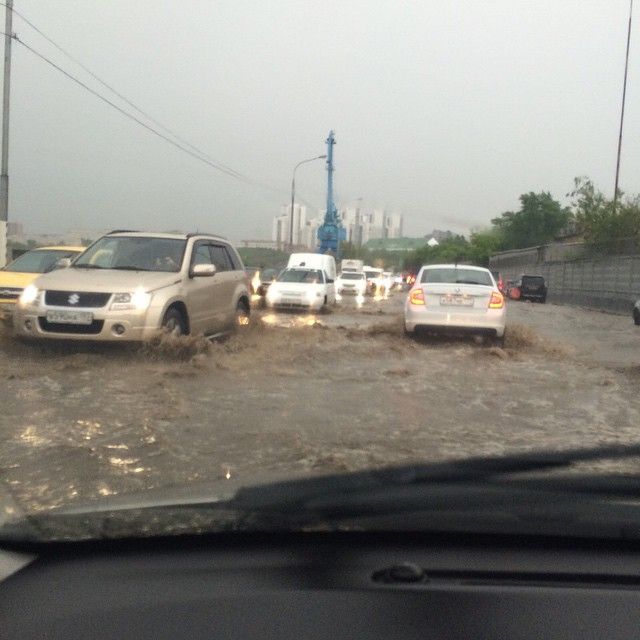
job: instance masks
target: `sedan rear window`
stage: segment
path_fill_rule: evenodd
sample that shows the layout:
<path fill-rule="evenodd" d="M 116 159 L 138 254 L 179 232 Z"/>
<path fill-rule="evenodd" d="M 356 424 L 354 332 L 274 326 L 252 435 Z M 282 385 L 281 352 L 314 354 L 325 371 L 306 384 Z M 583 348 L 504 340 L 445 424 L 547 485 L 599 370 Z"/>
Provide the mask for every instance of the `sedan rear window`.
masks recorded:
<path fill-rule="evenodd" d="M 493 287 L 493 283 L 491 279 L 491 275 L 486 271 L 471 269 L 462 267 L 458 268 L 443 268 L 425 269 L 422 274 L 421 283 L 438 283 L 467 284 L 480 285 Z"/>

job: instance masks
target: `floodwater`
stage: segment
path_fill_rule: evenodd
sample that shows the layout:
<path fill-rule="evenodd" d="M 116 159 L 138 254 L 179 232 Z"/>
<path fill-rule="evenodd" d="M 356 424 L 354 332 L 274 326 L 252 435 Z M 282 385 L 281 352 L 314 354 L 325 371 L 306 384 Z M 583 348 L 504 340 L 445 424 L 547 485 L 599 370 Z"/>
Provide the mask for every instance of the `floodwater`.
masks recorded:
<path fill-rule="evenodd" d="M 316 315 L 255 311 L 251 328 L 216 344 L 195 338 L 164 340 L 145 347 L 21 344 L 4 334 L 0 340 L 0 482 L 25 512 L 103 497 L 231 478 L 248 485 L 267 475 L 305 475 L 465 456 L 638 441 L 640 434 L 640 351 L 640 331 L 628 318 L 561 306 L 509 303 L 509 331 L 505 350 L 460 339 L 410 339 L 403 335 L 401 314 L 404 295 L 397 293 L 386 300 L 344 301 L 330 313 Z"/>

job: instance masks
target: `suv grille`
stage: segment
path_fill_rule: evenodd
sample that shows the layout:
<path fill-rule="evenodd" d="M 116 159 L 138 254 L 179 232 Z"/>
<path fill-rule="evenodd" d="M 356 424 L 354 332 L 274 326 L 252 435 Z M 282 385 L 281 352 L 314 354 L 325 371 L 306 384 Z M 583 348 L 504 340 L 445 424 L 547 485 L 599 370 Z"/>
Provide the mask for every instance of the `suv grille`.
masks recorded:
<path fill-rule="evenodd" d="M 2 287 L 4 288 L 0 288 L 0 299 L 16 299 L 21 295 L 22 289 L 20 288 L 6 287 Z"/>
<path fill-rule="evenodd" d="M 38 319 L 40 329 L 46 332 L 73 334 L 98 335 L 102 331 L 104 323 L 104 320 L 95 320 L 89 325 L 69 324 L 48 322 L 46 318 L 40 317 Z"/>
<path fill-rule="evenodd" d="M 65 291 L 47 290 L 45 293 L 45 304 L 55 306 L 94 308 L 104 307 L 112 295 L 110 293 L 92 292 L 83 292 Z"/>

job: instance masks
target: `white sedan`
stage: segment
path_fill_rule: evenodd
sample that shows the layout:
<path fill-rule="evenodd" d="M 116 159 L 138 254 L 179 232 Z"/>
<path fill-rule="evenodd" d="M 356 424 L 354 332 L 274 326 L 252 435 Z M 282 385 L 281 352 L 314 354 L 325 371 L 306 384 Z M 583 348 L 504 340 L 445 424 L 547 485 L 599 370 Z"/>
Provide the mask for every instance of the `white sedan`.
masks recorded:
<path fill-rule="evenodd" d="M 350 272 L 342 272 L 336 281 L 336 292 L 339 294 L 350 294 L 364 296 L 367 290 L 367 281 L 364 272 Z"/>
<path fill-rule="evenodd" d="M 467 333 L 488 336 L 502 344 L 504 340 L 506 325 L 506 310 L 504 296 L 500 293 L 493 277 L 488 269 L 466 265 L 445 264 L 423 266 L 407 296 L 404 313 L 405 330 L 409 335 L 419 331 L 444 333 Z"/>
<path fill-rule="evenodd" d="M 305 309 L 317 311 L 335 303 L 336 299 L 334 281 L 326 277 L 324 271 L 318 269 L 296 268 L 288 268 L 281 272 L 277 278 L 269 287 L 266 294 L 266 303 L 269 308 L 294 309 Z"/>

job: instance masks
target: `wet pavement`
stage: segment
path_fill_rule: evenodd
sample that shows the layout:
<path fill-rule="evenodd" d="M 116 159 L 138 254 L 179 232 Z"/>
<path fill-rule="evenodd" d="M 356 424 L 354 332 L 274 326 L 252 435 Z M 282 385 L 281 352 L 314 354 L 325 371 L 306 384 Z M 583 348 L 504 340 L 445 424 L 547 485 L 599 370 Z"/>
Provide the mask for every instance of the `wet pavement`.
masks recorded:
<path fill-rule="evenodd" d="M 510 302 L 506 349 L 459 339 L 409 339 L 402 332 L 402 293 L 385 300 L 343 300 L 331 313 L 315 315 L 256 311 L 250 329 L 213 345 L 200 339 L 163 340 L 143 348 L 114 346 L 22 344 L 5 335 L 0 338 L 0 481 L 26 512 L 100 497 L 167 487 L 186 487 L 227 477 L 248 485 L 268 475 L 313 474 L 443 458 L 640 440 L 639 331 L 629 318 L 568 307 Z"/>

